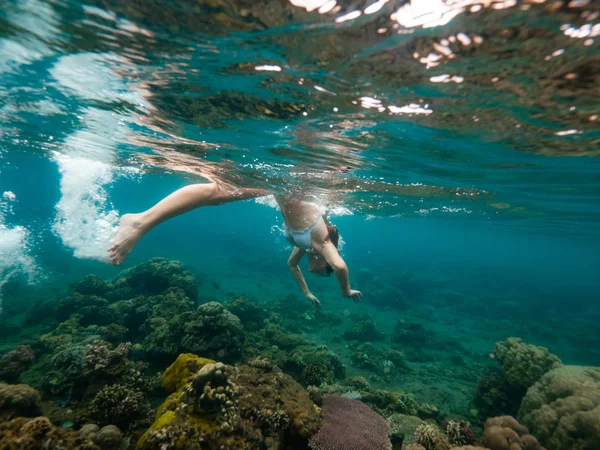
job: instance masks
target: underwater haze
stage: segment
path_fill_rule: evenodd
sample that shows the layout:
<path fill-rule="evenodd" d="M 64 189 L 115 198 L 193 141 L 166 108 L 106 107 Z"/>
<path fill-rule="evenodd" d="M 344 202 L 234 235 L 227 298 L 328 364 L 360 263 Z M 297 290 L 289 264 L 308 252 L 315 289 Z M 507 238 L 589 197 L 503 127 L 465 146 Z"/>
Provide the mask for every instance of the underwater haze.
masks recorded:
<path fill-rule="evenodd" d="M 600 449 L 600 68 L 600 5 L 592 0 L 276 0 L 261 2 L 238 0 L 3 0 L 0 10 L 0 328 L 0 450 L 25 438 L 26 448 L 43 448 L 30 422 L 42 416 L 51 448 L 94 449 L 282 449 L 385 448 L 439 450 L 475 444 L 494 450 L 495 426 L 525 449 Z M 273 196 L 198 209 L 165 222 L 146 234 L 119 268 L 106 262 L 122 214 L 142 212 L 182 186 L 210 181 L 243 188 L 258 188 L 315 202 L 341 232 L 340 251 L 349 268 L 352 286 L 364 295 L 358 303 L 341 296 L 335 279 L 306 274 L 307 284 L 323 306 L 319 311 L 303 296 L 286 264 L 292 248 L 284 236 L 283 221 Z M 562 380 L 591 405 L 560 412 L 561 425 L 547 424 L 537 402 L 546 394 L 547 407 L 553 407 L 551 387 Z M 348 428 L 374 430 L 344 439 L 333 424 L 335 415 L 365 407 L 378 413 L 345 417 Z M 485 422 L 493 416 L 513 416 L 530 431 L 504 422 Z M 529 431 L 540 447 L 527 446 Z"/>

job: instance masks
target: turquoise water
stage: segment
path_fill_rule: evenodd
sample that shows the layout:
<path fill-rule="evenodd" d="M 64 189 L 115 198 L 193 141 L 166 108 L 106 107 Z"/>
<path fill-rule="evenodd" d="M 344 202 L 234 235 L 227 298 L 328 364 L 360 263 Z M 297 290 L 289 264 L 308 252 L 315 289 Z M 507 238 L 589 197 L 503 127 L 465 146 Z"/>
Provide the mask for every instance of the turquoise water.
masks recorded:
<path fill-rule="evenodd" d="M 62 322 L 50 312 L 72 285 L 90 274 L 112 280 L 123 270 L 159 257 L 181 261 L 197 279 L 198 303 L 243 297 L 260 303 L 267 313 L 277 312 L 282 330 L 337 353 L 349 376 L 363 375 L 375 388 L 412 393 L 420 401 L 434 404 L 447 416 L 469 417 L 478 377 L 494 366 L 494 344 L 511 336 L 548 348 L 566 364 L 599 366 L 600 170 L 598 139 L 598 74 L 599 11 L 594 2 L 572 2 L 553 9 L 542 2 L 418 2 L 326 2 L 126 1 L 6 0 L 0 13 L 0 194 L 0 295 L 2 300 L 0 354 L 25 343 L 33 346 L 39 361 L 45 354 L 39 338 Z M 291 249 L 281 232 L 282 219 L 271 197 L 194 211 L 164 223 L 145 236 L 121 268 L 102 263 L 121 214 L 143 211 L 179 187 L 209 180 L 311 197 L 330 210 L 330 220 L 339 227 L 353 286 L 364 293 L 358 305 L 340 296 L 335 280 L 307 275 L 308 285 L 324 306 L 321 316 L 303 299 L 285 263 Z M 391 374 L 355 361 L 368 337 L 344 339 L 356 314 L 368 314 L 384 337 L 374 347 L 402 351 L 411 369 Z M 447 344 L 430 349 L 393 341 L 398 321 L 423 325 L 426 335 Z M 138 357 L 160 372 L 169 364 L 142 355 Z M 43 392 L 45 401 L 64 400 L 68 387 L 55 393 Z M 255 355 L 249 343 L 245 356 L 230 362 L 241 363 Z M 85 405 L 86 397 L 72 399 Z"/>

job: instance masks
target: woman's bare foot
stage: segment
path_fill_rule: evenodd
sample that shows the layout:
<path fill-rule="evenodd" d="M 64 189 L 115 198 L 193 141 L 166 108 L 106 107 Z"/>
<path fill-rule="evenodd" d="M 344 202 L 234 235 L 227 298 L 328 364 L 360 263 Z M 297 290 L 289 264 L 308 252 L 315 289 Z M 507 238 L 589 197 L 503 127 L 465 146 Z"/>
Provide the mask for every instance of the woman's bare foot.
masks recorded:
<path fill-rule="evenodd" d="M 110 262 L 115 265 L 120 265 L 135 246 L 144 233 L 141 220 L 140 219 L 141 214 L 126 214 L 121 217 L 119 227 L 116 235 L 108 248 Z"/>

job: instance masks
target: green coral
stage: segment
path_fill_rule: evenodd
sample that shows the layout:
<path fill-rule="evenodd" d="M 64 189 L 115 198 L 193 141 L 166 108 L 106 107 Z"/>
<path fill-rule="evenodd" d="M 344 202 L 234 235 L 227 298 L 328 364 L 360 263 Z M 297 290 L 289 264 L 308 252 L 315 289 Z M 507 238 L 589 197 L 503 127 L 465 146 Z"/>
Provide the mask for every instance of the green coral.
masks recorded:
<path fill-rule="evenodd" d="M 497 343 L 494 349 L 494 353 L 504 376 L 508 382 L 512 385 L 526 389 L 531 386 L 543 376 L 547 372 L 562 365 L 560 359 L 548 351 L 547 348 L 524 343 L 520 338 L 511 337 L 505 341 Z"/>
<path fill-rule="evenodd" d="M 417 417 L 398 413 L 394 413 L 387 420 L 389 428 L 389 436 L 392 444 L 400 446 L 404 443 L 409 443 L 414 442 L 414 436 L 416 431 L 420 426 L 425 425 L 424 421 Z"/>

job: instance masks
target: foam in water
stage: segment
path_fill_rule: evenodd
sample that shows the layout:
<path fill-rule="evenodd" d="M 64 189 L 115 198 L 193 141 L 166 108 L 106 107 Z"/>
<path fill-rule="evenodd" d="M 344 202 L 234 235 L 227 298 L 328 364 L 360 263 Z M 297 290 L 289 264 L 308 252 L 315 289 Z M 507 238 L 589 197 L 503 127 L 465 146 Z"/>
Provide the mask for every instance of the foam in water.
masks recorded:
<path fill-rule="evenodd" d="M 30 233 L 24 226 L 10 226 L 5 223 L 6 218 L 12 214 L 12 206 L 16 199 L 16 194 L 6 190 L 0 199 L 0 314 L 2 311 L 2 288 L 13 277 L 19 275 L 25 276 L 28 282 L 33 282 L 37 274 L 37 269 L 34 258 L 29 254 L 30 242 Z"/>
<path fill-rule="evenodd" d="M 65 139 L 60 152 L 53 152 L 53 158 L 57 164 L 61 176 L 60 185 L 61 198 L 56 206 L 57 215 L 52 229 L 64 245 L 72 249 L 76 257 L 96 259 L 104 261 L 108 259 L 107 248 L 118 227 L 119 213 L 111 207 L 106 189 L 123 171 L 116 168 L 117 147 L 120 142 L 125 142 L 130 131 L 127 123 L 133 119 L 129 114 L 119 114 L 89 106 L 79 116 L 81 127 Z M 138 94 L 128 91 L 126 84 L 108 67 L 115 57 L 109 54 L 98 54 L 82 53 L 62 57 L 50 71 L 58 86 L 66 94 L 84 101 L 92 100 L 97 102 L 128 101 L 140 105 L 143 101 Z"/>
<path fill-rule="evenodd" d="M 52 229 L 61 239 L 64 245 L 74 250 L 75 257 L 106 260 L 108 245 L 117 228 L 119 215 L 117 211 L 110 208 L 107 199 L 107 193 L 104 186 L 111 183 L 114 179 L 114 169 L 112 165 L 84 157 L 64 154 L 55 151 L 54 158 L 58 165 L 61 176 L 60 189 L 61 197 L 56 207 L 57 215 Z"/>

